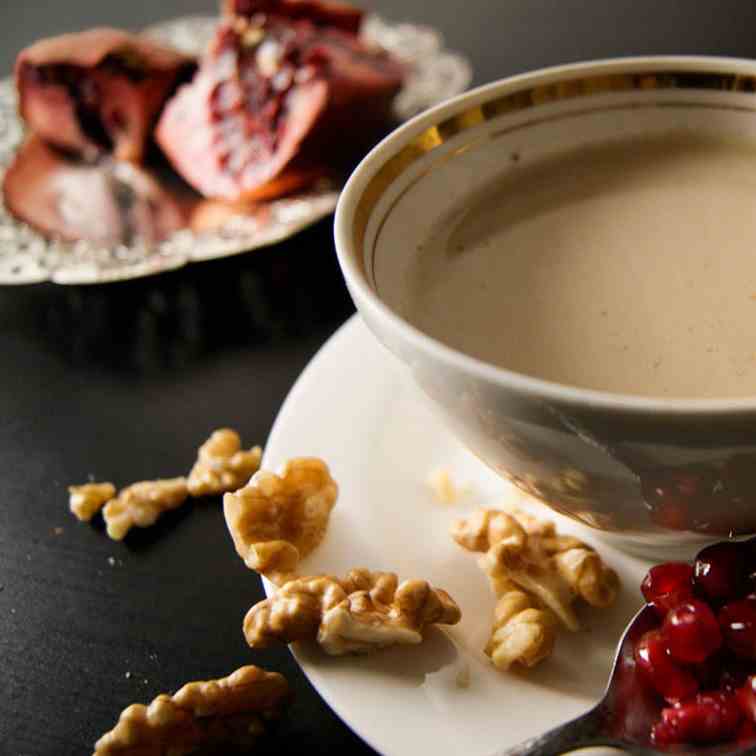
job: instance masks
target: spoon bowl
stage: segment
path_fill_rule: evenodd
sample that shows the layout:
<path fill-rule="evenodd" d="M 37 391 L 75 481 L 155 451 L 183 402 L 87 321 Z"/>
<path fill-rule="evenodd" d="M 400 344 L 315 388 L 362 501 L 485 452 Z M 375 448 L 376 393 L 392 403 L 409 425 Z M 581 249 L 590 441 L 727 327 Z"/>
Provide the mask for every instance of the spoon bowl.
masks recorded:
<path fill-rule="evenodd" d="M 658 627 L 659 619 L 653 608 L 647 604 L 630 621 L 618 645 L 608 684 L 600 701 L 586 713 L 543 734 L 530 739 L 514 747 L 497 752 L 491 756 L 556 756 L 582 748 L 598 746 L 609 746 L 641 756 L 657 756 L 670 753 L 691 753 L 690 748 L 661 751 L 654 748 L 649 736 L 652 724 L 659 716 L 659 699 L 638 677 L 639 673 L 634 660 L 634 646 L 644 633 Z M 743 756 L 756 753 L 756 743 L 744 747 L 728 744 L 695 747 L 695 753 L 704 756 Z"/>

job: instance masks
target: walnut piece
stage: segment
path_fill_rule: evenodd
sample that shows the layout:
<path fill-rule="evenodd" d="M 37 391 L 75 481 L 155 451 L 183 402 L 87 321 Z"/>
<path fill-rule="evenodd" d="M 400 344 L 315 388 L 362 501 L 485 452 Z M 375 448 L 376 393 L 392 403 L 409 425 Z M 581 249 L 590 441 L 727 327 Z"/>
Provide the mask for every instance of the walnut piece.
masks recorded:
<path fill-rule="evenodd" d="M 553 522 L 540 520 L 520 510 L 513 510 L 511 514 L 498 510 L 480 510 L 466 519 L 455 522 L 451 529 L 452 537 L 462 546 L 472 551 L 486 552 L 479 562 L 489 576 L 496 594 L 501 595 L 500 583 L 512 583 L 538 599 L 541 604 L 551 609 L 564 625 L 575 632 L 581 626 L 571 604 L 578 596 L 595 607 L 608 607 L 614 602 L 620 583 L 615 572 L 605 565 L 595 550 L 573 537 L 558 534 Z"/>
<path fill-rule="evenodd" d="M 507 539 L 524 546 L 527 539 L 527 533 L 517 520 L 503 511 L 479 509 L 467 518 L 453 521 L 450 531 L 453 539 L 465 549 L 476 552 L 486 552 L 494 544 Z"/>
<path fill-rule="evenodd" d="M 563 579 L 550 560 L 541 558 L 541 554 L 518 546 L 505 540 L 493 545 L 480 560 L 480 565 L 492 580 L 493 584 L 502 579 L 510 581 L 537 598 L 541 604 L 548 607 L 569 630 L 576 631 L 580 629 L 580 624 L 572 606 L 575 595 L 571 588 Z"/>
<path fill-rule="evenodd" d="M 553 560 L 560 575 L 576 594 L 590 605 L 599 608 L 609 607 L 614 603 L 619 589 L 619 579 L 616 573 L 604 564 L 597 552 L 586 546 L 582 545 L 568 548 L 560 551 L 553 556 Z"/>
<path fill-rule="evenodd" d="M 244 634 L 251 647 L 266 647 L 274 641 L 288 643 L 315 638 L 327 654 L 338 655 L 369 652 L 392 644 L 421 644 L 425 628 L 432 624 L 456 624 L 462 616 L 457 605 L 445 591 L 431 587 L 425 580 L 407 580 L 399 583 L 395 573 L 372 573 L 364 568 L 351 571 L 344 580 L 329 576 L 318 576 L 295 579 L 282 585 L 273 596 L 253 606 L 246 615 L 244 622 Z"/>
<path fill-rule="evenodd" d="M 338 493 L 338 487 L 324 461 L 316 458 L 297 458 L 286 462 L 277 474 L 262 470 L 258 471 L 244 488 L 224 496 L 224 511 L 226 522 L 237 552 L 248 567 L 259 572 L 280 585 L 292 577 L 300 561 L 314 550 L 322 540 Z"/>
<path fill-rule="evenodd" d="M 293 579 L 279 587 L 274 596 L 257 603 L 246 614 L 243 625 L 244 635 L 249 645 L 256 648 L 266 648 L 277 642 L 287 643 L 316 637 L 323 614 L 346 599 L 348 594 L 337 579 L 327 576 L 314 576 Z"/>
<path fill-rule="evenodd" d="M 441 468 L 437 468 L 432 470 L 428 477 L 428 484 L 432 491 L 436 500 L 443 504 L 454 504 L 459 498 L 461 493 L 451 476 L 448 470 Z"/>
<path fill-rule="evenodd" d="M 215 495 L 235 491 L 248 483 L 253 474 L 259 469 L 262 453 L 261 447 L 256 446 L 248 450 L 241 450 L 241 440 L 237 431 L 227 428 L 214 431 L 209 438 L 198 450 L 198 457 L 188 477 L 188 486 L 189 494 L 194 497 Z"/>
<path fill-rule="evenodd" d="M 338 581 L 347 595 L 360 591 L 368 592 L 372 600 L 385 604 L 390 603 L 396 592 L 398 585 L 398 579 L 396 573 L 384 572 L 374 572 L 364 568 L 356 568 L 349 571 L 344 579 Z"/>
<path fill-rule="evenodd" d="M 581 627 L 572 605 L 578 597 L 594 607 L 609 607 L 616 599 L 619 583 L 616 573 L 605 565 L 596 551 L 572 536 L 558 534 L 553 522 L 540 520 L 525 512 L 515 509 L 508 512 L 497 510 L 480 510 L 452 524 L 451 535 L 464 549 L 483 553 L 478 562 L 488 576 L 493 590 L 498 599 L 491 636 L 485 651 L 499 669 L 507 669 L 516 662 L 528 667 L 533 666 L 550 655 L 553 649 L 556 635 L 555 619 L 574 632 Z"/>
<path fill-rule="evenodd" d="M 367 653 L 375 649 L 397 644 L 418 644 L 422 642 L 424 628 L 432 624 L 455 624 L 461 619 L 461 613 L 457 605 L 445 591 L 432 588 L 425 580 L 407 580 L 398 585 L 392 602 L 387 604 L 374 599 L 374 592 L 358 591 L 324 614 L 318 632 L 317 640 L 327 653 L 335 656 L 350 653 Z"/>
<path fill-rule="evenodd" d="M 96 743 L 94 756 L 179 756 L 194 753 L 201 749 L 224 747 L 247 747 L 253 744 L 264 730 L 264 722 L 277 716 L 289 698 L 288 684 L 282 675 L 265 671 L 252 665 L 238 669 L 228 677 L 213 681 L 188 683 L 172 696 L 160 694 L 149 705 L 133 704 L 123 711 L 115 728 L 101 737 Z"/>
<path fill-rule="evenodd" d="M 122 540 L 133 526 L 146 527 L 154 524 L 161 513 L 178 507 L 185 502 L 188 497 L 187 483 L 185 477 L 139 482 L 122 489 L 117 497 L 106 504 L 103 512 L 108 534 L 113 540 Z"/>
<path fill-rule="evenodd" d="M 105 481 L 104 483 L 90 483 L 81 485 L 71 486 L 68 489 L 70 495 L 69 504 L 71 512 L 81 521 L 90 521 L 99 510 L 111 499 L 115 497 L 116 493 L 115 485 Z"/>
<path fill-rule="evenodd" d="M 441 467 L 432 468 L 427 478 L 427 483 L 435 499 L 439 504 L 448 505 L 452 505 L 457 503 L 464 499 L 469 498 L 474 492 L 473 487 L 467 482 L 460 483 L 454 478 L 449 470 Z"/>
<path fill-rule="evenodd" d="M 554 616 L 549 611 L 539 608 L 533 598 L 523 591 L 514 588 L 504 592 L 499 598 L 495 610 L 491 636 L 484 651 L 498 669 L 507 670 L 515 662 L 527 667 L 533 667 L 552 653 L 556 637 Z"/>

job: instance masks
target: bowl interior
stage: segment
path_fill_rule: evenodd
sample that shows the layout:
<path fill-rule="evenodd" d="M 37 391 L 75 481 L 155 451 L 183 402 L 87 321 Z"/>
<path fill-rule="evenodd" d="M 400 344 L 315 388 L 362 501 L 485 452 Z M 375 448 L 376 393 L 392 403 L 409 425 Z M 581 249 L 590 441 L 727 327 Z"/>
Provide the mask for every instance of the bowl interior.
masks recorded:
<path fill-rule="evenodd" d="M 750 93 L 696 89 L 656 89 L 639 79 L 637 89 L 614 92 L 610 81 L 605 92 L 586 94 L 591 78 L 569 80 L 554 87 L 551 98 L 540 100 L 532 90 L 526 94 L 528 103 L 513 112 L 496 113 L 500 106 L 495 100 L 486 108 L 475 106 L 458 114 L 439 145 L 418 157 L 387 188 L 373 209 L 362 249 L 367 281 L 382 301 L 404 319 L 411 313 L 413 268 L 426 243 L 442 227 L 448 227 L 474 203 L 509 174 L 530 162 L 541 161 L 552 155 L 598 143 L 684 132 L 702 137 L 756 139 L 756 98 Z"/>
<path fill-rule="evenodd" d="M 565 67 L 490 86 L 460 99 L 394 134 L 358 169 L 340 213 L 343 230 L 352 234 L 351 253 L 356 263 L 352 283 L 410 324 L 418 277 L 415 272 L 429 241 L 442 229 L 452 228 L 456 219 L 503 181 L 532 163 L 541 162 L 556 154 L 596 144 L 682 132 L 704 137 L 756 140 L 756 99 L 753 95 L 753 64 L 721 60 L 680 58 L 635 60 Z M 350 199 L 354 210 L 351 229 L 347 229 Z"/>

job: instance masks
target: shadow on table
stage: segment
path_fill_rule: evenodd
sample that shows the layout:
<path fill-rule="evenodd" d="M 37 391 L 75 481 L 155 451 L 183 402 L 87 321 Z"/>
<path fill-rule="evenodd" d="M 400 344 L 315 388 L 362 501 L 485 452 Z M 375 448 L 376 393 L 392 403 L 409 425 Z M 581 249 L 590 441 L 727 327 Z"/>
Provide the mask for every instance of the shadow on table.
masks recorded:
<path fill-rule="evenodd" d="M 356 675 L 361 678 L 368 671 L 371 679 L 378 680 L 383 677 L 395 678 L 413 686 L 421 686 L 425 681 L 427 676 L 458 663 L 459 652 L 450 638 L 442 631 L 435 627 L 430 627 L 426 632 L 422 646 L 394 646 L 366 656 L 329 656 L 314 644 L 296 643 L 297 658 L 304 664 L 323 669 L 337 670 L 345 676 Z"/>
<path fill-rule="evenodd" d="M 0 298 L 0 321 L 10 331 L 41 341 L 70 364 L 83 367 L 92 365 L 140 375 L 171 371 L 191 364 L 207 355 L 243 347 L 263 345 L 329 332 L 354 311 L 337 264 L 332 238 L 332 219 L 328 219 L 282 243 L 225 259 L 194 264 L 173 272 L 131 281 L 88 286 L 59 286 L 47 284 L 4 289 Z"/>
<path fill-rule="evenodd" d="M 176 509 L 164 512 L 160 515 L 155 523 L 145 528 L 135 526 L 130 529 L 123 541 L 123 545 L 128 551 L 137 553 L 147 551 L 175 530 L 185 520 L 190 517 L 198 503 L 190 499 Z M 106 537 L 106 525 L 101 513 L 97 513 L 88 524 L 91 529 Z"/>

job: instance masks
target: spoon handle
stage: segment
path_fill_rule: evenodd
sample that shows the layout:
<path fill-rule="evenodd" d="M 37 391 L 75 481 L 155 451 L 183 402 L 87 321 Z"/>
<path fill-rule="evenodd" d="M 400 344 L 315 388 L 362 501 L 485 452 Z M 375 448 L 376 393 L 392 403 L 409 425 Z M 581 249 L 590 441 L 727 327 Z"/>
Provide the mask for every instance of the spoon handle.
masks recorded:
<path fill-rule="evenodd" d="M 491 756 L 559 756 L 579 748 L 602 745 L 611 746 L 624 750 L 629 746 L 606 733 L 606 713 L 603 706 L 599 704 L 581 716 L 530 739 L 514 747 L 498 751 Z M 632 752 L 639 755 L 657 753 L 653 751 L 633 747 Z"/>

